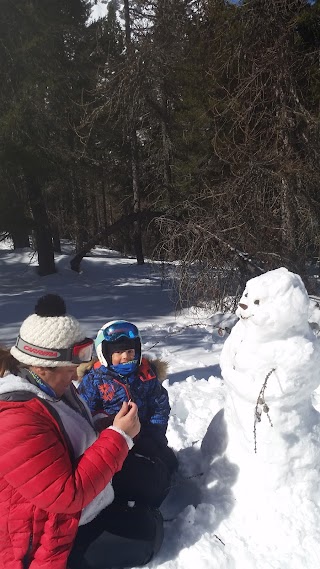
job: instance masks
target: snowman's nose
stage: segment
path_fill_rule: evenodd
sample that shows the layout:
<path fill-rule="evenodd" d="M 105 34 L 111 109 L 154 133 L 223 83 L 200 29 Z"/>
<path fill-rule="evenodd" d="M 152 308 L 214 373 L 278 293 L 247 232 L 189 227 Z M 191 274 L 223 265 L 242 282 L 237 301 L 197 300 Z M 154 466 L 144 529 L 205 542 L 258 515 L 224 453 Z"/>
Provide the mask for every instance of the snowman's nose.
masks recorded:
<path fill-rule="evenodd" d="M 246 310 L 248 307 L 246 304 L 240 303 L 239 302 L 239 306 L 244 310 Z"/>

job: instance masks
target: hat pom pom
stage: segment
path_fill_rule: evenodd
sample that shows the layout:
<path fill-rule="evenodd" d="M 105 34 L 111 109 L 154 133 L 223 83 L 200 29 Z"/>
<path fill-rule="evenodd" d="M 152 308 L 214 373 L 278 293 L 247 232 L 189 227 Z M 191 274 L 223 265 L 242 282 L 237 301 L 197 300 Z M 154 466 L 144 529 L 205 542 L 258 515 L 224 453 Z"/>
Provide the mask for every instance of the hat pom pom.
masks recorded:
<path fill-rule="evenodd" d="M 35 312 L 38 316 L 45 317 L 58 317 L 66 315 L 66 306 L 63 298 L 58 295 L 54 294 L 48 294 L 41 297 L 38 301 L 35 307 Z"/>

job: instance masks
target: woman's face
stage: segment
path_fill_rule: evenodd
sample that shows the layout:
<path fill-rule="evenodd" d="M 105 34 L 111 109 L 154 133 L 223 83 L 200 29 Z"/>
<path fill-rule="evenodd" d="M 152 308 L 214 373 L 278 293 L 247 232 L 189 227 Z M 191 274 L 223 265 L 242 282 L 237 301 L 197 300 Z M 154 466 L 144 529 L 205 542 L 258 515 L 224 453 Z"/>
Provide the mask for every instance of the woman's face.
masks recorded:
<path fill-rule="evenodd" d="M 68 365 L 54 368 L 46 367 L 40 367 L 32 366 L 32 370 L 44 381 L 53 389 L 58 397 L 61 397 L 64 393 L 73 380 L 77 380 L 76 365 Z"/>

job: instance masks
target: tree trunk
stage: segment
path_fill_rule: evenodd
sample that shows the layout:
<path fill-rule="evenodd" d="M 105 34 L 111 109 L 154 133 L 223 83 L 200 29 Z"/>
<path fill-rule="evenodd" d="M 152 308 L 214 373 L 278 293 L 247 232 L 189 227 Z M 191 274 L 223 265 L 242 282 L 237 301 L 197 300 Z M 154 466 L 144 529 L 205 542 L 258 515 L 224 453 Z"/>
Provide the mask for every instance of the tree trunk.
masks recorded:
<path fill-rule="evenodd" d="M 293 205 L 294 192 L 290 190 L 289 182 L 287 178 L 283 177 L 281 180 L 282 191 L 281 192 L 281 214 L 282 222 L 281 226 L 282 232 L 282 242 L 284 251 L 290 256 L 295 250 L 295 233 Z"/>
<path fill-rule="evenodd" d="M 27 247 L 31 247 L 30 246 L 29 236 L 27 230 L 22 229 L 18 229 L 11 233 L 11 235 L 13 242 L 14 249 L 18 249 Z"/>
<path fill-rule="evenodd" d="M 168 112 L 168 104 L 167 97 L 165 91 L 165 86 L 162 80 L 160 87 L 160 94 L 162 110 L 161 119 L 162 144 L 163 154 L 163 176 L 164 186 L 167 191 L 168 198 L 169 204 L 172 199 L 172 172 L 171 167 L 172 163 L 171 148 L 171 142 L 170 138 L 168 125 L 169 121 Z"/>
<path fill-rule="evenodd" d="M 139 216 L 141 210 L 140 203 L 140 194 L 141 196 L 139 173 L 139 159 L 137 135 L 136 129 L 133 127 L 130 134 L 131 158 L 132 181 L 133 195 L 133 212 Z M 133 243 L 138 265 L 144 265 L 144 259 L 142 243 L 141 223 L 139 218 L 134 222 L 133 235 Z M 124 0 L 125 29 L 125 33 L 127 50 L 127 57 L 131 57 L 133 54 L 133 47 L 131 37 L 130 10 L 129 9 L 129 0 Z"/>
<path fill-rule="evenodd" d="M 131 134 L 132 170 L 133 198 L 133 212 L 138 215 L 141 213 L 140 200 L 140 191 L 139 168 L 139 163 L 136 131 L 134 129 Z M 133 235 L 133 242 L 138 265 L 144 265 L 144 257 L 143 253 L 142 240 L 141 221 L 139 215 L 138 220 L 134 222 Z"/>
<path fill-rule="evenodd" d="M 72 172 L 72 198 L 73 208 L 74 228 L 74 232 L 75 250 L 80 251 L 87 240 L 86 223 L 86 205 L 85 201 L 84 194 L 79 185 L 75 174 L 76 173 Z"/>
<path fill-rule="evenodd" d="M 38 274 L 44 276 L 55 273 L 56 271 L 54 259 L 54 254 L 52 240 L 51 230 L 47 213 L 39 181 L 33 175 L 26 175 L 26 183 L 27 191 L 34 222 L 34 231 L 36 242 L 36 248 L 38 255 Z"/>
<path fill-rule="evenodd" d="M 306 285 L 308 285 L 308 278 L 306 273 L 305 256 L 302 251 L 299 251 L 297 232 L 298 234 L 298 221 L 295 206 L 295 198 L 297 194 L 297 182 L 296 177 L 291 176 L 289 180 L 286 178 L 282 178 L 282 194 L 281 198 L 282 224 L 282 236 L 283 254 L 287 256 L 288 260 L 288 268 L 293 271 L 298 273 L 303 279 Z"/>
<path fill-rule="evenodd" d="M 57 223 L 54 223 L 52 227 L 53 244 L 54 252 L 57 253 L 61 253 L 61 243 L 60 239 L 59 228 Z"/>
<path fill-rule="evenodd" d="M 103 175 L 102 178 L 102 203 L 103 223 L 103 227 L 106 228 L 108 227 L 107 210 L 107 205 L 106 198 L 107 200 L 106 192 L 105 179 L 105 175 Z M 107 247 L 109 247 L 109 241 L 108 234 L 104 236 L 103 244 Z M 111 222 L 112 224 L 112 219 Z"/>

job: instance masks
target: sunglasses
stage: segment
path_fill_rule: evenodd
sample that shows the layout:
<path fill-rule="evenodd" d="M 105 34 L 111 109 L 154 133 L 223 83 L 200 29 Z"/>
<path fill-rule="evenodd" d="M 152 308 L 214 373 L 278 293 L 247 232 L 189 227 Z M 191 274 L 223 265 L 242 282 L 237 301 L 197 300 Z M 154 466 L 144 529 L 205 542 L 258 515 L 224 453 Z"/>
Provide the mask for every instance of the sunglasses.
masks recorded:
<path fill-rule="evenodd" d="M 74 345 L 69 348 L 61 348 L 57 349 L 53 348 L 48 349 L 31 344 L 25 341 L 19 336 L 18 337 L 16 343 L 16 348 L 23 353 L 42 359 L 48 360 L 48 361 L 52 360 L 64 362 L 70 362 L 77 364 L 90 361 L 92 359 L 93 349 L 93 340 L 89 338 L 85 338 L 83 341 L 75 343 Z"/>
<path fill-rule="evenodd" d="M 118 323 L 112 324 L 104 329 L 100 330 L 95 341 L 96 347 L 104 341 L 109 342 L 115 342 L 124 337 L 130 339 L 135 339 L 140 338 L 140 334 L 138 329 L 135 325 L 128 322 L 116 322 Z"/>

